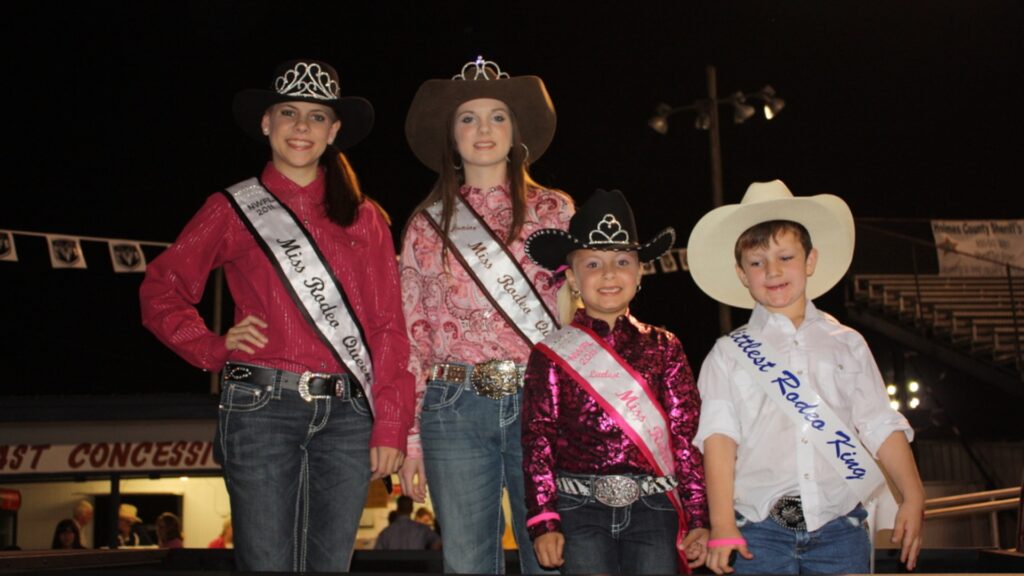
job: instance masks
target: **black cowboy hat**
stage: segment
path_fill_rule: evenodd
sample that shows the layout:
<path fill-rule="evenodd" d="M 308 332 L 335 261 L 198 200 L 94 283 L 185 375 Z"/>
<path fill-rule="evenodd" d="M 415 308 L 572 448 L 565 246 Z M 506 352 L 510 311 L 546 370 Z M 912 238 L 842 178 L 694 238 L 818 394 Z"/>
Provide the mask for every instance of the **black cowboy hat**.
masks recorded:
<path fill-rule="evenodd" d="M 549 228 L 536 231 L 525 240 L 525 252 L 535 263 L 549 270 L 557 270 L 566 264 L 568 254 L 574 250 L 583 249 L 606 251 L 637 251 L 641 263 L 658 258 L 669 250 L 675 242 L 675 230 L 667 227 L 646 243 L 639 243 L 633 212 L 621 191 L 597 189 L 593 195 L 578 209 L 571 219 L 567 230 Z"/>
<path fill-rule="evenodd" d="M 360 97 L 341 97 L 338 72 L 326 62 L 306 59 L 289 61 L 277 66 L 270 90 L 256 89 L 243 90 L 234 95 L 233 110 L 236 122 L 248 135 L 261 142 L 267 139 L 261 128 L 261 120 L 268 108 L 277 103 L 299 101 L 321 104 L 333 109 L 342 125 L 334 143 L 340 150 L 344 150 L 359 142 L 369 134 L 374 122 L 374 110 L 369 101 Z"/>
<path fill-rule="evenodd" d="M 440 172 L 449 121 L 461 103 L 480 98 L 492 98 L 504 102 L 516 117 L 521 140 L 527 147 L 528 162 L 534 162 L 542 156 L 552 141 L 555 130 L 556 118 L 554 107 L 542 80 L 536 76 L 523 76 L 511 77 L 500 69 L 496 63 L 479 57 L 474 61 L 466 63 L 460 73 L 449 79 L 432 79 L 424 82 L 415 95 L 407 115 L 405 130 L 410 147 L 421 162 L 436 172 Z"/>

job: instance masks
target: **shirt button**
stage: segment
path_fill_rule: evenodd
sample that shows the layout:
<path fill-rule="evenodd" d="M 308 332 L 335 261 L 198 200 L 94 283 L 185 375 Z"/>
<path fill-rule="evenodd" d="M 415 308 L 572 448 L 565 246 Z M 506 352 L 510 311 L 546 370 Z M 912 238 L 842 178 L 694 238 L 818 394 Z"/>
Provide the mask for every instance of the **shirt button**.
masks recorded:
<path fill-rule="evenodd" d="M 802 438 L 801 441 L 803 444 L 807 444 L 808 442 L 809 441 L 805 438 Z"/>
<path fill-rule="evenodd" d="M 350 243 L 350 245 L 353 247 L 355 247 L 359 244 L 354 240 L 353 239 Z"/>
<path fill-rule="evenodd" d="M 839 370 L 843 370 L 844 368 L 845 367 L 841 364 L 838 364 L 837 367 Z"/>
<path fill-rule="evenodd" d="M 806 480 L 810 480 L 810 474 L 805 472 L 804 477 Z"/>
<path fill-rule="evenodd" d="M 795 346 L 799 346 L 799 344 L 800 344 L 798 340 L 794 340 L 793 343 Z"/>

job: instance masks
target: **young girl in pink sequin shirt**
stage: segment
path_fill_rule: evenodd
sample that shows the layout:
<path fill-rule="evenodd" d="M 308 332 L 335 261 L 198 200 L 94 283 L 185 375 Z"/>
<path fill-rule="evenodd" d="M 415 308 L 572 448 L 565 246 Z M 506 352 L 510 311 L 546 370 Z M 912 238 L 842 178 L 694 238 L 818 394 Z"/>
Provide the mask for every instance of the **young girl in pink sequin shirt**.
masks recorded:
<path fill-rule="evenodd" d="M 572 218 L 568 231 L 540 230 L 527 239 L 527 253 L 535 262 L 551 270 L 564 270 L 570 289 L 583 302 L 571 325 L 544 339 L 531 353 L 525 378 L 523 438 L 527 523 L 541 565 L 561 568 L 563 573 L 673 573 L 703 564 L 706 554 L 708 516 L 701 454 L 690 444 L 697 428 L 700 400 L 688 362 L 679 340 L 668 331 L 639 322 L 629 314 L 628 305 L 640 288 L 640 264 L 665 254 L 674 241 L 674 231 L 668 228 L 646 244 L 638 243 L 632 212 L 621 192 L 598 190 Z"/>

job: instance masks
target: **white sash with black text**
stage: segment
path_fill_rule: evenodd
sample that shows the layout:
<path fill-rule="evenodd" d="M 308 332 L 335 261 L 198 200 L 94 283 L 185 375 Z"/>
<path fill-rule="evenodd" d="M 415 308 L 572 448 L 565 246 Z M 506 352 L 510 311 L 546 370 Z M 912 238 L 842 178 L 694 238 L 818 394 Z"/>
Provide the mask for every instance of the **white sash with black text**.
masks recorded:
<path fill-rule="evenodd" d="M 297 306 L 307 320 L 316 330 L 335 356 L 361 384 L 373 409 L 372 393 L 373 381 L 371 355 L 362 335 L 362 329 L 345 296 L 343 289 L 324 260 L 311 236 L 301 225 L 291 211 L 256 179 L 252 178 L 227 188 L 227 196 L 233 201 L 233 205 L 270 259 Z"/>
<path fill-rule="evenodd" d="M 529 344 L 535 344 L 554 331 L 558 325 L 553 314 L 549 311 L 533 285 L 526 277 L 513 256 L 509 254 L 504 245 L 476 213 L 461 197 L 457 197 L 452 217 L 451 228 L 446 240 L 464 267 L 492 304 Z M 440 236 L 444 238 L 440 225 L 442 206 L 440 201 L 425 209 L 427 218 Z"/>
<path fill-rule="evenodd" d="M 883 474 L 868 450 L 861 445 L 854 429 L 846 424 L 831 408 L 819 394 L 785 365 L 783 356 L 769 345 L 760 335 L 752 334 L 742 327 L 721 338 L 729 355 L 739 363 L 771 400 L 801 431 L 823 459 L 836 471 L 862 503 L 866 504 L 878 495 L 879 489 L 887 486 Z"/>

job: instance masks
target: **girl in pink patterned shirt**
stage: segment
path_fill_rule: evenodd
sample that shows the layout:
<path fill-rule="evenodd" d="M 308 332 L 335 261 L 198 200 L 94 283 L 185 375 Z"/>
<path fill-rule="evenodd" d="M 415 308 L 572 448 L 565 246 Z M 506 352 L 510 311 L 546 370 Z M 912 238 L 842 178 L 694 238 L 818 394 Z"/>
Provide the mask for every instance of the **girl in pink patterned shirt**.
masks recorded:
<path fill-rule="evenodd" d="M 572 213 L 572 200 L 562 192 L 545 190 L 528 176 L 527 163 L 542 156 L 554 135 L 555 113 L 541 79 L 534 76 L 509 77 L 494 63 L 477 58 L 452 79 L 429 80 L 421 86 L 410 108 L 406 125 L 408 141 L 419 159 L 439 174 L 436 185 L 406 225 L 401 255 L 403 306 L 412 346 L 410 369 L 416 378 L 420 419 L 409 435 L 410 454 L 401 472 L 403 492 L 422 502 L 429 477 L 433 504 L 444 533 L 445 572 L 494 573 L 504 572 L 502 492 L 508 488 L 523 574 L 540 572 L 525 527 L 519 412 L 523 369 L 533 341 L 557 326 L 554 314 L 558 285 L 550 273 L 530 262 L 523 251 L 523 238 L 539 228 L 565 228 Z"/>

